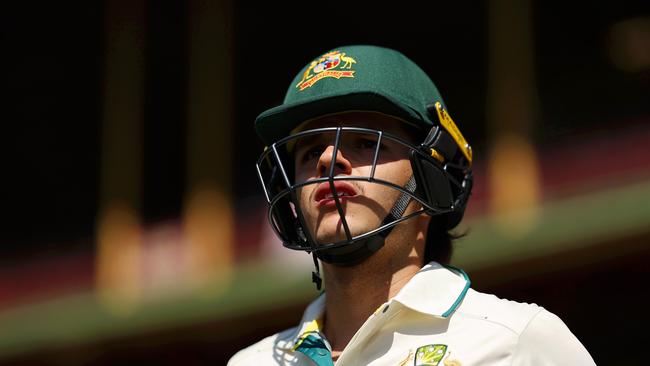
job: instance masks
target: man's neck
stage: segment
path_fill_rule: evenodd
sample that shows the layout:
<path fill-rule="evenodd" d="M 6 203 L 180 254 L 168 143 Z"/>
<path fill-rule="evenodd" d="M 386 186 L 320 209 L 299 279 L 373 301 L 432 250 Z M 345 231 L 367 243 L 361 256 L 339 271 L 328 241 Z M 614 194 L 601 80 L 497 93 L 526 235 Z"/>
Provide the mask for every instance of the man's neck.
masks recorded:
<path fill-rule="evenodd" d="M 362 263 L 351 267 L 338 267 L 330 265 L 324 265 L 326 292 L 326 299 L 324 332 L 332 348 L 335 359 L 347 345 L 359 329 L 370 316 L 380 306 L 398 293 L 411 278 L 421 269 L 422 261 L 413 246 L 412 251 L 403 254 L 402 260 L 392 260 L 388 258 L 397 254 L 384 248 Z"/>

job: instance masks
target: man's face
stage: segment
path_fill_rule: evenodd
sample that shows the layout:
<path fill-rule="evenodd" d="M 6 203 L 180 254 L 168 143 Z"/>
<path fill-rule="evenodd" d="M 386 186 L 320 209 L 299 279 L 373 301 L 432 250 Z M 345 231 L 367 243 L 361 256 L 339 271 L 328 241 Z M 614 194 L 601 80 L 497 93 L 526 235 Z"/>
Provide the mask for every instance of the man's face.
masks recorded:
<path fill-rule="evenodd" d="M 294 156 L 296 181 L 301 182 L 328 176 L 332 165 L 334 165 L 334 176 L 370 176 L 377 140 L 377 135 L 353 133 L 344 131 L 341 136 L 340 146 L 335 161 L 333 159 L 335 133 L 315 134 L 296 142 Z M 335 186 L 352 236 L 360 235 L 379 227 L 392 208 L 400 194 L 398 190 L 381 184 L 359 181 L 335 181 Z M 346 239 L 345 231 L 328 181 L 316 184 L 309 184 L 301 188 L 298 194 L 300 207 L 305 219 L 307 228 L 319 244 L 337 242 Z M 410 139 L 404 127 L 404 122 L 383 114 L 371 112 L 346 112 L 316 119 L 309 122 L 301 129 L 305 130 L 324 127 L 362 127 L 386 132 L 408 141 Z M 392 140 L 382 139 L 375 171 L 375 178 L 387 181 L 403 187 L 413 174 L 408 156 L 409 149 Z"/>

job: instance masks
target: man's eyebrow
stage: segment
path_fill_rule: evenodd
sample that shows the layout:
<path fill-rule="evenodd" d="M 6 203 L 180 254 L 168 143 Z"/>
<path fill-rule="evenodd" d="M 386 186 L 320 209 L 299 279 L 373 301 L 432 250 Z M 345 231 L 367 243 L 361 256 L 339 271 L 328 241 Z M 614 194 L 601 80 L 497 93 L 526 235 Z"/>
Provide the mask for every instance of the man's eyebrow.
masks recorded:
<path fill-rule="evenodd" d="M 312 134 L 302 137 L 298 138 L 295 143 L 294 148 L 294 150 L 297 150 L 306 145 L 308 146 L 309 145 L 313 144 L 322 138 L 321 134 Z"/>

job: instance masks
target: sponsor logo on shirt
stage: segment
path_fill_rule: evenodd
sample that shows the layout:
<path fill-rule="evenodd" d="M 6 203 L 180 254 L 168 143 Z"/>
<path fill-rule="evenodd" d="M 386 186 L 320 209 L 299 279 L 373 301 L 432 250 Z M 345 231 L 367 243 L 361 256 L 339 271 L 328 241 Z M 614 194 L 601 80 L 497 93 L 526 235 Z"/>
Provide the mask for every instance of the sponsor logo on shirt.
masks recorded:
<path fill-rule="evenodd" d="M 438 366 L 442 360 L 447 350 L 447 346 L 442 344 L 430 344 L 417 348 L 415 355 L 414 366 Z"/>
<path fill-rule="evenodd" d="M 415 354 L 410 350 L 408 356 L 397 365 L 402 366 L 406 366 L 411 359 L 415 356 L 414 363 L 415 366 L 439 366 L 442 360 L 442 365 L 447 366 L 462 366 L 459 360 L 454 359 L 450 359 L 451 351 L 447 352 L 447 345 L 439 344 L 430 344 L 417 348 Z M 444 357 L 446 353 L 448 357 Z"/>

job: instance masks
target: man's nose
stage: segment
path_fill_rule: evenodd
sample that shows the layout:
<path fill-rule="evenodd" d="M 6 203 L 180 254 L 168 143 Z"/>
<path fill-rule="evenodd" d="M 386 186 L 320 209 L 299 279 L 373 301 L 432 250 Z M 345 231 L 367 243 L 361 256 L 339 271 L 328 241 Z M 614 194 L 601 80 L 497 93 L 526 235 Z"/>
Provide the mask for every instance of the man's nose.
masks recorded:
<path fill-rule="evenodd" d="M 334 171 L 333 175 L 335 176 L 340 174 L 345 175 L 350 175 L 352 169 L 350 161 L 346 159 L 341 150 L 339 149 L 336 153 L 336 161 L 334 161 L 334 146 L 330 145 L 323 152 L 320 156 L 318 162 L 317 169 L 320 177 L 328 176 L 333 163 L 334 165 Z"/>

